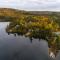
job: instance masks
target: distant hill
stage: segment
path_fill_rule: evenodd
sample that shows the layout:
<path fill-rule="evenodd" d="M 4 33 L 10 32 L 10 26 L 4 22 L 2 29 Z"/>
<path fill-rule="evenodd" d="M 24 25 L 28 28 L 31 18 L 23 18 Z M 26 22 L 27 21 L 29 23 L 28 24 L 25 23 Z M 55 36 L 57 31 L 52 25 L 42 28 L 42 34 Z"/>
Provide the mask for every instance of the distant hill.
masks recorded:
<path fill-rule="evenodd" d="M 34 15 L 46 14 L 60 14 L 60 12 L 56 12 L 48 11 L 27 11 L 15 9 L 9 8 L 0 8 L 0 16 L 3 16 L 1 15 L 6 16 L 13 16 L 14 17 L 21 14 L 27 14 L 25 15 L 30 14 L 34 14 L 32 15 L 36 14 Z"/>
<path fill-rule="evenodd" d="M 47 11 L 27 11 L 15 9 L 9 8 L 0 8 L 0 22 L 2 18 L 4 20 L 2 21 L 7 20 L 18 19 L 22 16 L 34 15 L 35 16 L 42 16 L 40 15 L 46 16 L 44 15 L 50 16 L 59 23 L 60 23 L 60 12 Z"/>
<path fill-rule="evenodd" d="M 20 16 L 22 16 L 24 11 L 19 10 L 15 9 L 7 8 L 0 8 L 0 22 L 2 18 L 2 21 L 10 19 L 8 20 L 10 20 L 18 18 L 20 18 Z"/>
<path fill-rule="evenodd" d="M 0 16 L 8 16 L 15 17 L 23 13 L 22 12 L 22 11 L 14 9 L 6 8 L 0 8 Z"/>

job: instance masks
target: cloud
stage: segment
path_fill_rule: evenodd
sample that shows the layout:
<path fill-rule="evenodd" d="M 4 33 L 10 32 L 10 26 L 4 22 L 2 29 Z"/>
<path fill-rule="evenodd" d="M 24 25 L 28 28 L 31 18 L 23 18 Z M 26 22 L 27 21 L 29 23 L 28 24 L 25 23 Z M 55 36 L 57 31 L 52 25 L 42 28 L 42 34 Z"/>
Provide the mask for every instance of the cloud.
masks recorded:
<path fill-rule="evenodd" d="M 20 9 L 31 10 L 60 10 L 60 0 L 1 0 L 0 3 L 0 7 L 7 7 Z"/>

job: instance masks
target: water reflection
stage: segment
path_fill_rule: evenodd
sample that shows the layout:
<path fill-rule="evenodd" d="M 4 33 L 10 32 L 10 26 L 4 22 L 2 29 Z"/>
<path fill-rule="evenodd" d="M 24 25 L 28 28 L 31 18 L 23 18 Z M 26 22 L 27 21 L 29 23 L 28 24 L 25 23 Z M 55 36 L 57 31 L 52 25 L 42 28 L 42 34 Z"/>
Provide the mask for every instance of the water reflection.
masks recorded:
<path fill-rule="evenodd" d="M 46 41 L 43 40 L 42 39 L 38 45 L 33 44 L 35 45 L 29 46 L 24 46 L 17 52 L 16 50 L 15 53 L 13 55 L 11 60 L 17 59 L 18 60 L 50 60 L 49 55 L 48 57 L 48 52 L 47 48 L 48 48 Z M 42 44 L 43 44 L 43 45 L 42 46 Z"/>

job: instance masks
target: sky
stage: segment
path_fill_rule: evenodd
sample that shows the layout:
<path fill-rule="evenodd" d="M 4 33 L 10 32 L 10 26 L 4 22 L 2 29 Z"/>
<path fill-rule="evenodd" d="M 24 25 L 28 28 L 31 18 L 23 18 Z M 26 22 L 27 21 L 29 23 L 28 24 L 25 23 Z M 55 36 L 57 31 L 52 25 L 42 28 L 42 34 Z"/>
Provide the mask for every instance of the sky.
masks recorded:
<path fill-rule="evenodd" d="M 60 11 L 60 0 L 0 0 L 0 8 L 13 8 L 22 10 L 26 10 L 37 11 Z"/>

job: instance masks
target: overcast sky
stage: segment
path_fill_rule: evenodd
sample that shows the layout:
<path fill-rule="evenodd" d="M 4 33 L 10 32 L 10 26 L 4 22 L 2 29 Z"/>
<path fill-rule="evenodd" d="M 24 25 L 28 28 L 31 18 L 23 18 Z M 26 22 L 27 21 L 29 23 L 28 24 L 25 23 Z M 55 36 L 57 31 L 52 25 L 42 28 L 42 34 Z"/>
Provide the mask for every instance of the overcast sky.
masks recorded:
<path fill-rule="evenodd" d="M 60 0 L 0 0 L 0 7 L 7 8 L 13 8 L 25 10 L 42 10 L 55 11 L 60 11 Z"/>

